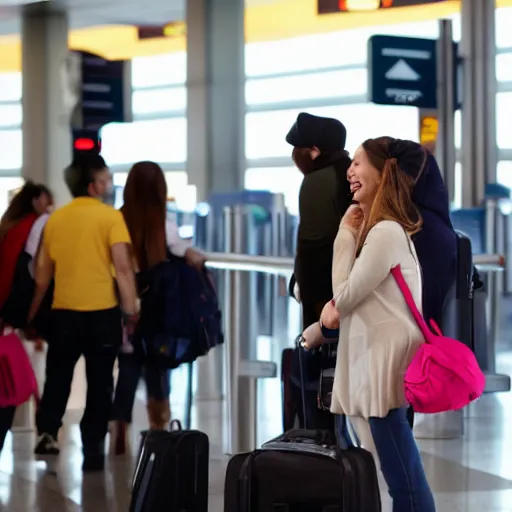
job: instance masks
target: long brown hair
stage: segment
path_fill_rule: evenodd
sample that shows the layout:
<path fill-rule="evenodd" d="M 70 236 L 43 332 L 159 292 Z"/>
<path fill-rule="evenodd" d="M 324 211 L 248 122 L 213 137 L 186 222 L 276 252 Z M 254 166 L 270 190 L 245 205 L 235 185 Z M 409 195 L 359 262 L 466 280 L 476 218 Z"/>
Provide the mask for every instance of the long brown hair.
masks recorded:
<path fill-rule="evenodd" d="M 2 216 L 0 220 L 0 238 L 4 236 L 7 232 L 21 221 L 25 217 L 30 214 L 37 214 L 36 209 L 34 205 L 34 201 L 40 198 L 42 194 L 46 194 L 52 202 L 53 198 L 51 191 L 46 186 L 36 184 L 28 179 L 23 186 L 12 198 L 7 209 Z"/>
<path fill-rule="evenodd" d="M 129 173 L 124 190 L 124 204 L 122 208 L 122 212 L 130 234 L 134 256 L 140 271 L 145 270 L 167 259 L 166 228 L 165 230 L 166 218 L 167 188 L 164 174 L 160 166 L 153 162 L 145 161 L 134 164 Z"/>
<path fill-rule="evenodd" d="M 399 223 L 409 235 L 413 235 L 421 230 L 423 222 L 420 212 L 412 201 L 412 192 L 414 185 L 414 180 L 400 168 L 398 160 L 389 151 L 389 144 L 393 139 L 385 137 L 374 139 L 367 139 L 362 146 L 371 164 L 379 171 L 381 178 L 373 203 L 359 239 L 358 250 L 361 249 L 370 230 L 379 222 L 385 220 L 392 220 Z"/>

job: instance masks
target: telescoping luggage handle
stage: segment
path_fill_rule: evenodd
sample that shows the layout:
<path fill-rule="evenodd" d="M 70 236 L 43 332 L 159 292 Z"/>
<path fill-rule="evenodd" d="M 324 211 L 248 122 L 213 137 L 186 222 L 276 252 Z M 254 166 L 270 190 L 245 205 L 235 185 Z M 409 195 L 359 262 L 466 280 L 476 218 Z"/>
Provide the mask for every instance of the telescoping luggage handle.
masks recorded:
<path fill-rule="evenodd" d="M 181 422 L 177 419 L 175 419 L 170 422 L 170 431 L 172 432 L 181 431 L 183 430 Z"/>
<path fill-rule="evenodd" d="M 305 383 L 303 361 L 303 351 L 305 348 L 301 345 L 305 341 L 302 335 L 299 335 L 296 340 L 297 349 L 298 353 L 299 365 L 300 378 L 301 398 L 303 417 L 304 428 L 306 429 L 308 428 L 307 421 L 306 406 L 305 387 Z"/>

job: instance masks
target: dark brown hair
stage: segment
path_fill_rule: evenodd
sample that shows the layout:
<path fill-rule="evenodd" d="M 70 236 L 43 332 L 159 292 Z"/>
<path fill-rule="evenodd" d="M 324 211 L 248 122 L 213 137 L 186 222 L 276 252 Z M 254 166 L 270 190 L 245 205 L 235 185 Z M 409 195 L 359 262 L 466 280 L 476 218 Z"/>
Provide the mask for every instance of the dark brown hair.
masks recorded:
<path fill-rule="evenodd" d="M 28 179 L 23 186 L 14 196 L 11 200 L 7 209 L 1 218 L 0 223 L 0 237 L 4 236 L 7 232 L 25 217 L 28 215 L 37 213 L 34 207 L 34 200 L 40 198 L 42 194 L 46 194 L 53 202 L 53 196 L 51 192 L 46 186 L 36 184 Z"/>
<path fill-rule="evenodd" d="M 412 235 L 420 231 L 423 223 L 421 215 L 412 200 L 412 192 L 415 181 L 401 169 L 396 158 L 389 153 L 389 144 L 393 139 L 385 137 L 374 139 L 368 139 L 361 145 L 372 166 L 376 168 L 382 176 L 369 214 L 367 218 L 359 240 L 358 249 L 360 250 L 370 230 L 379 222 L 385 220 L 392 220 L 398 222 L 408 234 Z"/>
<path fill-rule="evenodd" d="M 122 212 L 130 234 L 134 256 L 140 270 L 143 271 L 167 259 L 166 228 L 165 230 L 166 218 L 167 188 L 164 174 L 160 166 L 153 162 L 146 161 L 134 164 L 129 173 L 124 190 L 124 204 L 122 208 Z"/>

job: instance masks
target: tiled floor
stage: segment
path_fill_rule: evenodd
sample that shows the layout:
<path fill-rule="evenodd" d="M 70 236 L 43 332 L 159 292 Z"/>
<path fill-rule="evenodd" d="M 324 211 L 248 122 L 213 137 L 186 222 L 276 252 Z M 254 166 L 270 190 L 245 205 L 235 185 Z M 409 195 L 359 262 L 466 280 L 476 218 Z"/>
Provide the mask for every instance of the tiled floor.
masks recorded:
<path fill-rule="evenodd" d="M 459 440 L 420 440 L 420 446 L 439 512 L 512 512 L 512 393 L 484 397 L 466 412 L 464 437 Z M 19 431 L 10 437 L 0 459 L 0 510 L 12 512 L 118 512 L 128 511 L 129 488 L 133 464 L 132 458 L 110 459 L 106 473 L 83 476 L 80 469 L 81 457 L 77 421 L 80 411 L 70 411 L 61 440 L 63 452 L 59 458 L 50 462 L 36 461 L 32 454 L 34 432 Z M 223 476 L 226 462 L 221 445 L 222 433 L 220 416 L 221 404 L 209 402 L 197 405 L 194 422 L 211 436 L 212 447 L 210 512 L 222 512 Z M 262 440 L 280 432 L 280 386 L 278 380 L 266 381 L 260 388 L 261 403 L 259 414 L 259 439 Z M 183 384 L 186 375 L 178 371 L 173 378 L 173 409 L 177 416 L 181 415 L 183 404 Z M 512 374 L 512 344 L 503 346 L 499 361 L 500 370 Z M 144 409 L 141 392 L 136 408 L 136 431 L 145 427 Z M 132 436 L 135 444 L 138 432 L 133 432 Z"/>

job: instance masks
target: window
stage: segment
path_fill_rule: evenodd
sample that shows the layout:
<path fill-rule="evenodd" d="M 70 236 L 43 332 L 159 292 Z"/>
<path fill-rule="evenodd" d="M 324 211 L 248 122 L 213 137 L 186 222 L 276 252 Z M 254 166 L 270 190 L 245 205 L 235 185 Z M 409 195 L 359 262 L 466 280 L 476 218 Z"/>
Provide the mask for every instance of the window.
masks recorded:
<path fill-rule="evenodd" d="M 498 54 L 496 57 L 496 74 L 497 80 L 503 82 L 508 81 L 512 81 L 512 53 L 507 53 L 505 54 Z"/>
<path fill-rule="evenodd" d="M 364 64 L 367 59 L 368 38 L 375 34 L 394 35 L 417 37 L 437 38 L 439 34 L 438 23 L 435 19 L 422 22 L 359 28 L 352 30 L 346 30 L 324 34 L 311 35 L 279 41 L 265 42 L 247 44 L 245 51 L 247 76 L 252 77 L 283 73 L 312 71 L 344 65 Z M 453 24 L 454 40 L 460 40 L 460 17 L 458 13 L 452 17 Z"/>
<path fill-rule="evenodd" d="M 186 158 L 186 135 L 187 126 L 185 117 L 162 119 L 121 124 L 108 124 L 101 130 L 102 146 L 102 154 L 109 165 L 131 164 L 143 160 L 152 160 L 160 163 L 185 162 Z"/>
<path fill-rule="evenodd" d="M 512 93 L 500 93 L 496 95 L 496 135 L 498 148 L 503 149 L 508 149 L 512 148 L 511 126 L 512 108 Z"/>
<path fill-rule="evenodd" d="M 9 170 L 20 169 L 22 165 L 22 132 L 20 128 L 15 130 L 0 130 L 0 169 L 5 170 Z"/>
<path fill-rule="evenodd" d="M 20 176 L 18 177 L 0 177 L 0 217 L 4 213 L 7 208 L 9 203 L 12 196 L 24 183 L 24 179 Z"/>
<path fill-rule="evenodd" d="M 458 110 L 455 112 L 454 119 L 454 133 L 455 147 L 457 148 L 461 148 L 462 133 L 461 116 L 461 112 L 462 111 Z"/>
<path fill-rule="evenodd" d="M 14 73 L 0 73 L 0 102 L 13 102 L 21 100 L 22 92 L 22 81 L 21 72 Z"/>
<path fill-rule="evenodd" d="M 367 94 L 367 71 L 364 67 L 360 69 L 345 70 L 290 76 L 280 78 L 256 79 L 248 80 L 246 84 L 246 103 L 250 105 L 297 101 L 309 99 L 344 97 Z"/>
<path fill-rule="evenodd" d="M 17 103 L 12 103 L 4 104 L 0 103 L 0 127 L 16 127 L 21 126 L 22 118 L 22 109 L 21 104 Z"/>
<path fill-rule="evenodd" d="M 322 116 L 338 118 L 347 128 L 347 138 L 346 149 L 352 154 L 359 145 L 366 139 L 385 135 L 418 141 L 419 131 L 419 117 L 417 108 L 406 107 L 382 106 L 368 103 L 364 104 L 341 105 L 308 109 L 309 113 Z M 246 157 L 250 159 L 267 158 L 289 156 L 292 148 L 285 142 L 285 137 L 301 110 L 289 110 L 247 113 L 246 118 Z"/>
<path fill-rule="evenodd" d="M 454 172 L 454 187 L 453 202 L 451 206 L 452 209 L 458 209 L 462 208 L 462 166 L 460 162 L 456 162 Z"/>
<path fill-rule="evenodd" d="M 499 161 L 497 165 L 497 182 L 506 187 L 512 190 L 512 161 Z"/>
<path fill-rule="evenodd" d="M 167 113 L 175 111 L 182 111 L 186 109 L 187 99 L 187 94 L 186 87 L 174 87 L 158 89 L 144 90 L 137 90 L 132 93 L 132 107 L 134 116 L 140 116 L 157 113 Z"/>
<path fill-rule="evenodd" d="M 289 212 L 293 215 L 298 215 L 298 197 L 303 175 L 294 167 L 279 167 L 277 168 L 251 168 L 246 170 L 245 177 L 245 188 L 249 190 L 266 190 L 275 193 L 282 193 L 285 197 L 285 204 Z"/>
<path fill-rule="evenodd" d="M 499 48 L 512 47 L 512 32 L 510 29 L 512 22 L 512 10 L 509 6 L 504 8 L 497 8 L 495 11 L 495 26 L 496 46 Z"/>
<path fill-rule="evenodd" d="M 173 84 L 181 84 L 185 83 L 187 73 L 186 52 L 175 52 L 166 54 L 143 57 L 137 57 L 132 60 L 132 85 L 133 89 L 165 86 Z"/>

